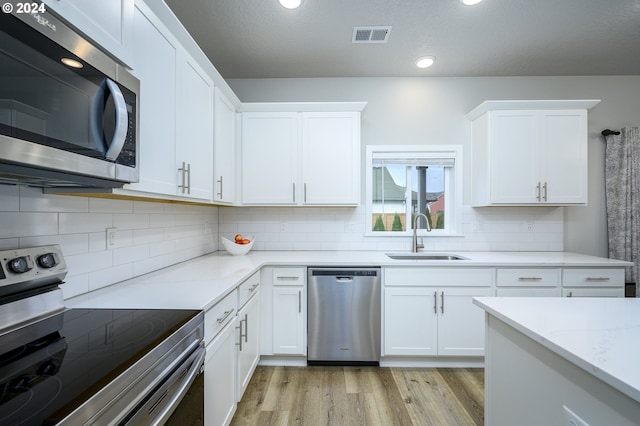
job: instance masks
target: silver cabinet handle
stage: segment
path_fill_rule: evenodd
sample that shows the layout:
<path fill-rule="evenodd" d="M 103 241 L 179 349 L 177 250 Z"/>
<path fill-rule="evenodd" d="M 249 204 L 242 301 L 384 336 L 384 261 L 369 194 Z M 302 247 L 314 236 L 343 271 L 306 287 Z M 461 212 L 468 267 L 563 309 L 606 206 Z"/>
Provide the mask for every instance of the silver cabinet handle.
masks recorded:
<path fill-rule="evenodd" d="M 433 305 L 434 310 L 434 314 L 437 314 L 437 291 L 435 291 L 434 294 L 434 307 Z"/>
<path fill-rule="evenodd" d="M 222 317 L 221 317 L 216 320 L 218 324 L 221 324 L 233 313 L 235 309 L 232 309 L 228 311 L 225 311 Z"/>
<path fill-rule="evenodd" d="M 520 277 L 519 276 L 518 281 L 529 282 L 537 282 L 542 280 L 542 278 L 540 277 Z"/>
<path fill-rule="evenodd" d="M 183 160 L 181 167 L 177 170 L 181 173 L 181 184 L 177 186 L 179 187 L 177 188 L 181 188 L 181 192 L 184 194 L 186 191 L 186 175 L 185 177 L 186 169 L 186 164 Z"/>
<path fill-rule="evenodd" d="M 293 185 L 292 193 L 293 197 L 293 201 L 294 203 L 296 202 L 295 191 L 295 182 L 293 182 L 292 187 Z"/>
<path fill-rule="evenodd" d="M 256 290 L 256 288 L 260 287 L 258 282 L 257 284 L 255 284 L 247 290 L 251 293 Z"/>
<path fill-rule="evenodd" d="M 249 342 L 248 341 L 248 314 L 245 314 L 244 322 L 245 326 L 245 334 L 244 332 L 245 343 Z"/>
<path fill-rule="evenodd" d="M 591 282 L 605 282 L 610 281 L 610 278 L 608 277 L 588 277 L 587 276 L 586 281 Z"/>
<path fill-rule="evenodd" d="M 297 276 L 278 276 L 274 279 L 279 280 L 286 280 L 288 281 L 297 280 L 300 278 Z"/>
<path fill-rule="evenodd" d="M 570 291 L 567 296 L 568 297 L 574 297 L 572 295 L 572 291 Z"/>
<path fill-rule="evenodd" d="M 547 202 L 547 198 L 548 186 L 547 182 L 544 182 L 543 189 L 543 194 L 544 192 L 543 199 L 546 203 Z"/>
<path fill-rule="evenodd" d="M 223 176 L 220 176 L 219 180 L 216 181 L 220 184 L 220 190 L 217 194 L 221 200 L 223 197 Z"/>
<path fill-rule="evenodd" d="M 190 194 L 190 188 L 191 176 L 190 163 L 187 163 L 186 173 L 187 177 L 187 182 L 186 186 L 187 194 Z"/>
<path fill-rule="evenodd" d="M 441 313 L 444 314 L 444 291 L 442 291 L 441 294 Z"/>
<path fill-rule="evenodd" d="M 299 313 L 303 312 L 301 310 L 302 307 L 301 304 L 302 303 L 301 298 L 302 291 L 300 289 L 299 292 Z"/>
<path fill-rule="evenodd" d="M 541 200 L 541 184 L 539 181 L 536 187 L 536 198 L 539 203 Z"/>
<path fill-rule="evenodd" d="M 236 343 L 236 346 L 239 346 L 239 351 L 242 351 L 242 336 L 243 338 L 242 331 L 242 320 L 241 320 L 238 327 L 235 328 L 238 330 L 239 330 L 239 336 L 238 343 Z"/>
<path fill-rule="evenodd" d="M 304 197 L 303 198 L 303 202 L 307 203 L 307 185 L 305 182 L 303 188 L 303 193 Z"/>

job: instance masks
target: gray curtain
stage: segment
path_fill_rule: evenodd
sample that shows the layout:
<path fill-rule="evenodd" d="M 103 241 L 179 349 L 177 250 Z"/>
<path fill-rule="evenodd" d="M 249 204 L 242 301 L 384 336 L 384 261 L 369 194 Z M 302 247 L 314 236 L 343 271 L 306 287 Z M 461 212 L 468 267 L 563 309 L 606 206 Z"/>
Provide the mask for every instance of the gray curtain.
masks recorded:
<path fill-rule="evenodd" d="M 625 279 L 627 283 L 636 283 L 636 295 L 640 294 L 639 290 L 640 282 L 639 274 L 640 270 L 640 127 L 628 127 L 620 130 L 620 135 L 610 135 L 606 137 L 605 172 L 605 180 L 609 251 L 609 257 L 633 262 L 635 266 L 626 269 Z"/>

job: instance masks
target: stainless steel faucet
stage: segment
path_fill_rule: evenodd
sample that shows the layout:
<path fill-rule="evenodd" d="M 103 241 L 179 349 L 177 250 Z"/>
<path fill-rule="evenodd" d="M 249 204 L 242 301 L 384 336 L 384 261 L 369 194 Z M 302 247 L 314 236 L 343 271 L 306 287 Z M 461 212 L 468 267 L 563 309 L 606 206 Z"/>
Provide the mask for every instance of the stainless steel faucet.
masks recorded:
<path fill-rule="evenodd" d="M 428 219 L 426 215 L 422 213 L 417 213 L 414 218 L 413 230 L 412 243 L 412 252 L 417 253 L 419 248 L 424 248 L 423 243 L 418 244 L 417 239 L 417 223 L 420 216 L 424 217 L 426 225 L 427 232 L 431 232 L 431 228 Z"/>

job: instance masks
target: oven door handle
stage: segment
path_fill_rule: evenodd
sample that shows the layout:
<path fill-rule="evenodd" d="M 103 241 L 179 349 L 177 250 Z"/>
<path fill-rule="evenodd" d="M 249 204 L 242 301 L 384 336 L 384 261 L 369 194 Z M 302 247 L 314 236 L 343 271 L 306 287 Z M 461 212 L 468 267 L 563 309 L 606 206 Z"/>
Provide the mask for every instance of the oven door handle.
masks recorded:
<path fill-rule="evenodd" d="M 186 375 L 181 378 L 182 383 L 174 394 L 171 399 L 157 415 L 153 417 L 155 422 L 158 424 L 164 424 L 169 418 L 175 409 L 179 404 L 200 372 L 202 365 L 203 365 L 206 353 L 203 342 L 200 342 L 200 348 L 196 349 L 197 356 Z"/>

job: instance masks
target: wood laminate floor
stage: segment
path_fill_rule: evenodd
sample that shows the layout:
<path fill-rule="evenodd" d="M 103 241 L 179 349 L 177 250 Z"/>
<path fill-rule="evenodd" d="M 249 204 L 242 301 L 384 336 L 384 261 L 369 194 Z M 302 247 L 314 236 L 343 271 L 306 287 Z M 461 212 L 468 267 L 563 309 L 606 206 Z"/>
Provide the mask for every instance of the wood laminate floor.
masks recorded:
<path fill-rule="evenodd" d="M 403 426 L 420 425 L 484 425 L 484 369 L 441 369 L 362 367 L 276 367 L 258 366 L 231 422 L 233 426 L 262 425 L 399 425 Z"/>

